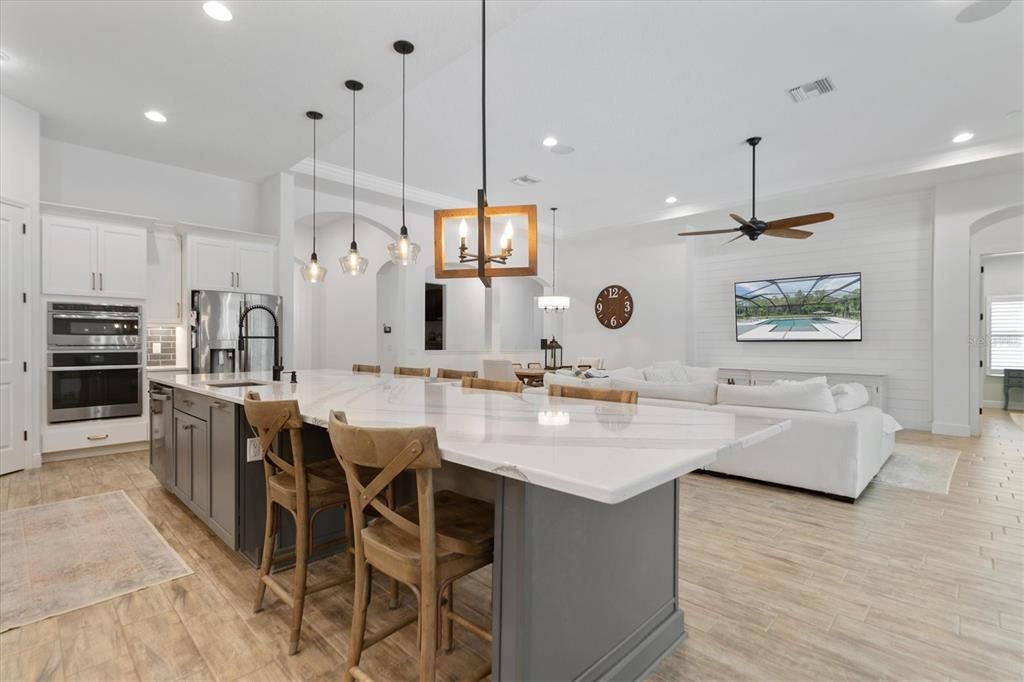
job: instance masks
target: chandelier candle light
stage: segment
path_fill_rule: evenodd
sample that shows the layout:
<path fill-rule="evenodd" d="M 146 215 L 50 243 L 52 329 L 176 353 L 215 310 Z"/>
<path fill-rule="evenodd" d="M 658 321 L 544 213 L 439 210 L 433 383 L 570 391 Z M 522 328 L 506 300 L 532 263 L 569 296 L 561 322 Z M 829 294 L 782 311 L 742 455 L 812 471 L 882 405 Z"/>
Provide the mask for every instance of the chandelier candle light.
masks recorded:
<path fill-rule="evenodd" d="M 324 280 L 328 270 L 318 262 L 316 250 L 316 182 L 317 178 L 316 153 L 317 142 L 316 127 L 317 122 L 323 118 L 323 114 L 316 111 L 309 111 L 305 114 L 313 123 L 313 165 L 312 188 L 312 251 L 309 263 L 302 267 L 302 275 L 304 280 L 311 283 L 317 283 Z"/>
<path fill-rule="evenodd" d="M 399 239 L 387 247 L 390 260 L 395 264 L 405 266 L 416 263 L 420 250 L 420 246 L 410 241 L 406 224 L 405 205 L 406 171 L 406 56 L 414 51 L 414 46 L 411 42 L 404 40 L 398 40 L 393 45 L 394 50 L 402 56 L 402 222 Z"/>
<path fill-rule="evenodd" d="M 552 217 L 552 280 L 551 295 L 538 297 L 537 301 L 538 307 L 546 312 L 556 312 L 566 310 L 570 308 L 571 301 L 569 297 L 556 295 L 556 246 L 557 242 L 556 227 L 556 213 L 558 209 L 555 207 L 551 207 Z"/>
<path fill-rule="evenodd" d="M 363 89 L 363 84 L 355 80 L 346 80 L 345 85 L 352 93 L 353 110 L 352 127 L 352 237 L 349 253 L 339 259 L 344 272 L 353 276 L 357 276 L 365 273 L 369 260 L 359 255 L 356 239 L 356 120 L 356 108 L 355 101 L 357 92 Z"/>

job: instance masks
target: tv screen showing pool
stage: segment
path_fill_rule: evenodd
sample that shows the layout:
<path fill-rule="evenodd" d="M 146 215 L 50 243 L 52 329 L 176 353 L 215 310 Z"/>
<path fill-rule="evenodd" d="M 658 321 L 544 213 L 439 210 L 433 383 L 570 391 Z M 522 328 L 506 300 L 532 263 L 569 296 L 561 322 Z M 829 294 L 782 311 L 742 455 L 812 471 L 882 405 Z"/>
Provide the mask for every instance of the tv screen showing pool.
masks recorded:
<path fill-rule="evenodd" d="M 735 284 L 736 341 L 862 341 L 861 273 L 844 273 L 740 282 Z"/>

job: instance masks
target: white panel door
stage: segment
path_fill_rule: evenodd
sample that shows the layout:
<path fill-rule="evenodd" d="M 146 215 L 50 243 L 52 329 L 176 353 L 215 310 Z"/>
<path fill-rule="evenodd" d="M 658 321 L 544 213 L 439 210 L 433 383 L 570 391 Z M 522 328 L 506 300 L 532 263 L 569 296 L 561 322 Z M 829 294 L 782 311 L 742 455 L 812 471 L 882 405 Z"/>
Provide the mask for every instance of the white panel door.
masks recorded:
<path fill-rule="evenodd" d="M 170 233 L 154 232 L 149 235 L 147 291 L 145 318 L 148 324 L 179 324 L 181 320 L 181 252 L 179 236 Z"/>
<path fill-rule="evenodd" d="M 147 270 L 146 231 L 138 228 L 100 225 L 97 232 L 98 253 L 97 264 L 97 290 L 103 296 L 123 298 L 146 298 Z"/>
<path fill-rule="evenodd" d="M 190 262 L 190 273 L 189 280 L 191 289 L 236 290 L 235 259 L 235 246 L 229 242 L 197 238 L 189 240 Z"/>
<path fill-rule="evenodd" d="M 25 247 L 22 225 L 28 221 L 23 208 L 4 203 L 0 207 L 0 475 L 25 468 L 28 458 L 28 444 L 23 435 L 27 426 L 26 407 L 29 402 L 28 396 L 27 375 L 23 370 L 23 363 L 28 359 L 25 345 L 25 331 L 30 322 L 27 307 L 22 298 L 25 291 L 24 270 Z"/>
<path fill-rule="evenodd" d="M 98 292 L 96 257 L 97 251 L 97 226 L 92 223 L 56 217 L 48 217 L 43 220 L 42 235 L 42 271 L 43 293 L 59 295 L 75 295 L 92 296 Z"/>
<path fill-rule="evenodd" d="M 273 246 L 259 245 L 241 245 L 237 246 L 236 286 L 242 291 L 255 293 L 274 294 L 277 290 L 276 265 L 276 250 Z"/>

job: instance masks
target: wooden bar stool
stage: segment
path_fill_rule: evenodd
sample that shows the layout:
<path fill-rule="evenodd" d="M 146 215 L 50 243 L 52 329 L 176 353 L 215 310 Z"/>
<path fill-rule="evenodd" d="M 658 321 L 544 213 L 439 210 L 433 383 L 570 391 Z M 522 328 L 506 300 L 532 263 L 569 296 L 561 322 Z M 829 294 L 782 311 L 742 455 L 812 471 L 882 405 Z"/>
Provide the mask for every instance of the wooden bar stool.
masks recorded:
<path fill-rule="evenodd" d="M 478 377 L 478 370 L 460 370 L 454 369 L 438 368 L 436 376 L 438 378 L 453 379 L 474 378 Z"/>
<path fill-rule="evenodd" d="M 468 377 L 462 379 L 462 387 L 465 388 L 522 393 L 524 386 L 520 381 L 506 381 Z"/>
<path fill-rule="evenodd" d="M 579 386 L 570 386 L 551 383 L 548 387 L 548 395 L 554 397 L 578 398 L 603 401 L 636 404 L 638 399 L 638 393 L 634 391 L 585 387 Z"/>
<path fill-rule="evenodd" d="M 494 505 L 449 491 L 433 492 L 433 470 L 442 466 L 435 430 L 431 427 L 397 428 L 365 428 L 348 425 L 343 414 L 332 411 L 328 427 L 333 449 L 346 473 L 354 528 L 355 562 L 355 589 L 351 635 L 344 680 L 371 680 L 359 666 L 362 651 L 418 619 L 419 681 L 434 682 L 439 619 L 443 621 L 443 646 L 450 649 L 454 622 L 491 642 L 490 631 L 451 610 L 454 581 L 493 562 L 494 524 Z M 409 586 L 418 597 L 419 613 L 366 637 L 366 619 L 370 595 L 370 566 Z M 393 510 L 379 496 L 397 476 L 408 469 L 416 473 L 417 501 Z M 357 466 L 380 471 L 365 487 L 357 474 Z M 367 525 L 363 510 L 369 505 L 381 516 Z M 474 679 L 481 679 L 490 673 L 489 663 Z"/>
<path fill-rule="evenodd" d="M 425 368 L 405 367 L 395 366 L 392 373 L 396 376 L 405 376 L 428 377 L 430 376 L 430 368 Z"/>
<path fill-rule="evenodd" d="M 538 362 L 528 362 L 527 364 L 527 368 L 529 368 L 542 369 L 543 367 L 542 363 Z"/>
<path fill-rule="evenodd" d="M 351 579 L 352 575 L 329 579 L 310 587 L 306 584 L 309 557 L 313 550 L 330 546 L 327 542 L 314 549 L 311 542 L 315 520 L 320 513 L 328 509 L 347 506 L 348 500 L 344 472 L 333 458 L 306 465 L 301 434 L 302 422 L 296 400 L 262 401 L 257 393 L 249 391 L 244 404 L 245 413 L 259 440 L 263 456 L 266 491 L 266 523 L 254 612 L 261 611 L 267 586 L 292 609 L 292 621 L 288 654 L 295 654 L 298 650 L 305 599 L 307 595 L 336 586 Z M 274 555 L 279 527 L 275 505 L 291 513 L 295 522 L 295 551 Z M 272 576 L 273 563 L 293 559 L 295 563 L 294 583 L 290 591 Z M 292 462 L 284 461 L 274 449 L 275 438 L 286 429 L 290 438 Z M 345 513 L 345 525 L 348 544 L 352 544 L 351 518 Z M 348 553 L 348 564 L 353 567 L 354 557 Z"/>
<path fill-rule="evenodd" d="M 364 373 L 379 374 L 381 373 L 381 369 L 380 365 L 354 364 L 353 363 L 352 370 L 353 373 Z"/>

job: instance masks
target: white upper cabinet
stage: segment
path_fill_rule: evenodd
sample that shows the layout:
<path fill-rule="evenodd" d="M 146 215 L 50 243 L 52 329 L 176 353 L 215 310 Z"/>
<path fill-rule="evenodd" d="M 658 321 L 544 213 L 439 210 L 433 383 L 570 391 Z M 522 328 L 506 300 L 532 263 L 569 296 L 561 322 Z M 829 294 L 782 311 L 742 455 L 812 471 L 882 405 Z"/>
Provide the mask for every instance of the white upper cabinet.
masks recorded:
<path fill-rule="evenodd" d="M 86 221 L 48 216 L 43 219 L 43 266 L 42 271 L 43 293 L 54 295 L 74 295 L 125 298 L 146 298 L 146 231 L 138 228 L 107 225 Z"/>
<path fill-rule="evenodd" d="M 273 294 L 277 290 L 276 267 L 276 249 L 272 245 L 244 243 L 198 237 L 189 239 L 188 246 L 190 257 L 189 279 L 190 289 L 205 289 Z"/>
<path fill-rule="evenodd" d="M 155 324 L 178 324 L 182 323 L 181 249 L 179 236 L 164 232 L 154 232 L 149 235 L 147 278 L 148 284 L 148 293 L 145 310 L 147 323 Z"/>

